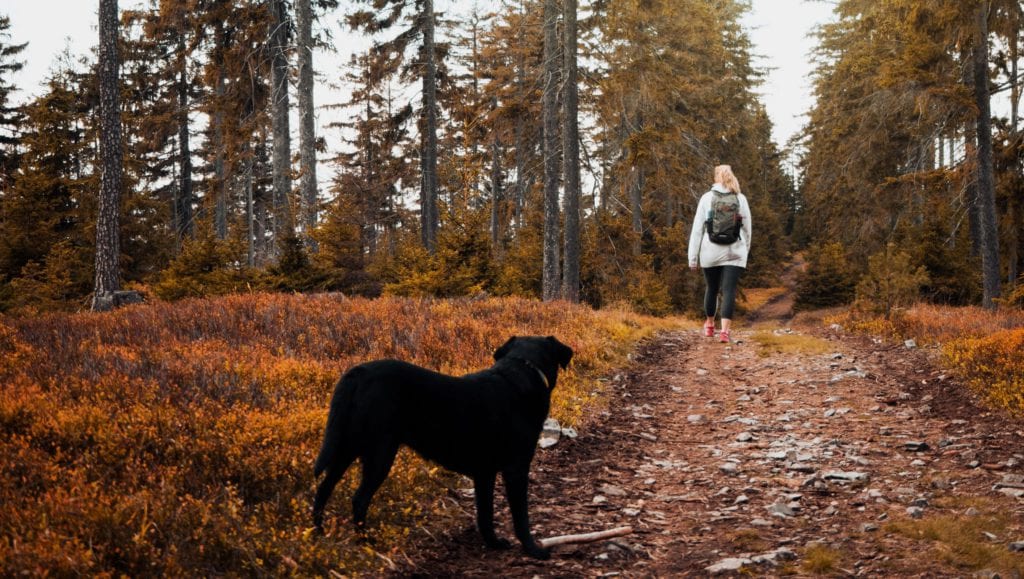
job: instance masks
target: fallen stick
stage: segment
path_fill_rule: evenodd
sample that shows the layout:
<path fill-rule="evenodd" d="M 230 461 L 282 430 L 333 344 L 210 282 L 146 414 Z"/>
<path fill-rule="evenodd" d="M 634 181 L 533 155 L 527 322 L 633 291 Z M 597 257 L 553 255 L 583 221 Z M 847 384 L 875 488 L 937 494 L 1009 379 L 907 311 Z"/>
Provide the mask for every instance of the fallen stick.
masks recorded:
<path fill-rule="evenodd" d="M 568 544 L 575 544 L 592 542 L 631 534 L 634 529 L 630 526 L 625 526 L 607 530 L 589 533 L 559 536 L 543 539 L 538 542 L 541 547 L 546 548 Z"/>

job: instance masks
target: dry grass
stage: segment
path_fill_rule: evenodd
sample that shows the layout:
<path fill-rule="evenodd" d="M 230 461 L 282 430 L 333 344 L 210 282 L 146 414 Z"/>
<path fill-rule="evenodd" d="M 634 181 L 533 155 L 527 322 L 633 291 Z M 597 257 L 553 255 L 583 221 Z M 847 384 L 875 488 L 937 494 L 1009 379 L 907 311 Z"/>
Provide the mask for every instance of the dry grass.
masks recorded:
<path fill-rule="evenodd" d="M 780 354 L 823 355 L 835 351 L 835 346 L 826 340 L 812 336 L 796 333 L 782 333 L 770 331 L 758 331 L 750 338 L 760 346 L 759 355 L 763 357 Z"/>
<path fill-rule="evenodd" d="M 836 550 L 822 545 L 816 544 L 807 548 L 804 553 L 803 561 L 801 567 L 804 572 L 816 575 L 824 575 L 829 574 L 837 570 L 842 559 L 842 554 Z"/>
<path fill-rule="evenodd" d="M 1002 576 L 1019 576 L 1024 573 L 1024 555 L 1011 552 L 1005 544 L 1014 537 L 1008 514 L 993 510 L 986 510 L 975 516 L 946 515 L 916 520 L 900 520 L 887 525 L 886 529 L 890 532 L 928 544 L 935 557 L 947 564 L 967 572 L 985 569 L 998 572 Z M 996 536 L 997 540 L 993 541 L 986 533 Z M 987 504 L 988 509 L 994 508 L 991 504 Z"/>
<path fill-rule="evenodd" d="M 772 288 L 751 288 L 742 290 L 741 299 L 741 303 L 745 311 L 755 311 L 772 300 L 784 294 L 789 290 L 784 287 L 774 287 Z"/>

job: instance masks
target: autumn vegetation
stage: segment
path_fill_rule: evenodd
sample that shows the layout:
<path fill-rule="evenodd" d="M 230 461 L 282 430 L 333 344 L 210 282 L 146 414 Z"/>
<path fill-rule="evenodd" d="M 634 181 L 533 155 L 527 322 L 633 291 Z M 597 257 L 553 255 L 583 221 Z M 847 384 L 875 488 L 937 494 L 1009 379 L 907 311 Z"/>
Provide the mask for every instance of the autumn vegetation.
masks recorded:
<path fill-rule="evenodd" d="M 409 529 L 444 514 L 444 495 L 460 482 L 404 454 L 377 508 L 379 545 L 360 545 L 342 524 L 321 540 L 307 535 L 311 468 L 331 386 L 343 370 L 362 360 L 394 356 L 453 374 L 478 369 L 510 334 L 554 334 L 577 349 L 576 361 L 557 390 L 553 415 L 572 425 L 603 404 L 601 379 L 643 337 L 700 307 L 703 278 L 688 268 L 685 244 L 698 202 L 719 162 L 732 165 L 752 206 L 754 238 L 739 311 L 749 311 L 779 296 L 781 271 L 798 252 L 806 263 L 795 290 L 798 311 L 827 309 L 826 323 L 940 350 L 949 369 L 996 406 L 1024 415 L 1024 138 L 1019 131 L 1021 6 L 1008 0 L 837 0 L 834 20 L 816 30 L 814 103 L 803 131 L 788 143 L 773 143 L 771 119 L 757 95 L 766 72 L 744 28 L 747 0 L 497 1 L 484 10 L 435 11 L 434 2 L 306 0 L 148 1 L 126 10 L 102 0 L 104 49 L 95 55 L 62 54 L 39 89 L 13 86 L 26 43 L 16 23 L 0 12 L 0 546 L 2 574 L 186 575 L 356 572 L 377 569 L 398 552 Z M 148 304 L 111 313 L 85 314 L 97 294 L 118 287 L 139 293 Z M 819 351 L 817 340 L 759 332 L 753 339 L 766 352 Z M 340 69 L 323 69 L 316 56 L 350 44 L 366 45 Z M 345 102 L 313 103 L 312 78 L 346 87 Z M 826 549 L 809 558 L 806 573 L 828 573 L 842 560 Z M 291 79 L 297 79 L 298 146 L 291 147 Z"/>
<path fill-rule="evenodd" d="M 392 356 L 456 375 L 489 366 L 493 350 L 513 334 L 555 334 L 577 352 L 554 394 L 552 415 L 570 426 L 607 403 L 602 378 L 623 362 L 638 340 L 672 323 L 615 311 L 596 312 L 583 306 L 516 299 L 450 300 L 400 298 L 350 299 L 337 295 L 301 296 L 258 294 L 133 307 L 108 314 L 47 315 L 29 318 L 0 318 L 0 492 L 0 566 L 5 574 L 138 575 L 285 574 L 300 566 L 305 575 L 378 569 L 415 527 L 444 521 L 445 495 L 466 484 L 404 452 L 371 513 L 378 541 L 371 546 L 358 545 L 347 523 L 347 499 L 336 501 L 327 538 L 310 537 L 310 499 L 313 488 L 312 464 L 318 450 L 332 386 L 345 369 L 363 360 Z M 350 497 L 357 477 L 351 474 L 339 488 L 339 497 Z"/>

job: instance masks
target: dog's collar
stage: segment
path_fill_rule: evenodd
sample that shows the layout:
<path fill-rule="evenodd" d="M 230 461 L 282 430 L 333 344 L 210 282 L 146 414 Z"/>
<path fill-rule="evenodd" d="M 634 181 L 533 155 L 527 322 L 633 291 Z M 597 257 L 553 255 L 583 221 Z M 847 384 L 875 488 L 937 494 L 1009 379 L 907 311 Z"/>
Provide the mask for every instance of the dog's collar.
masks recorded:
<path fill-rule="evenodd" d="M 531 361 L 527 359 L 519 357 L 509 356 L 507 358 L 521 362 L 538 373 L 546 389 L 550 390 L 550 384 L 548 379 L 544 372 L 535 364 Z"/>

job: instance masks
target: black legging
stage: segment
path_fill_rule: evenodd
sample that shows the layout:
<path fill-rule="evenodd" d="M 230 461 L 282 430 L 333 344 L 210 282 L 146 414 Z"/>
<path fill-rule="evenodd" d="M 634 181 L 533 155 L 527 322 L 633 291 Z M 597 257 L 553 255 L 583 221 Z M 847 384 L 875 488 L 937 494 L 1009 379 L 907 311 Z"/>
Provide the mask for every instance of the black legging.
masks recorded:
<path fill-rule="evenodd" d="M 708 268 L 702 268 L 706 282 L 706 289 L 704 303 L 704 309 L 706 317 L 716 317 L 717 305 L 719 290 L 722 294 L 722 308 L 721 315 L 722 319 L 732 319 L 733 317 L 738 280 L 744 268 L 737 266 L 720 266 Z"/>

